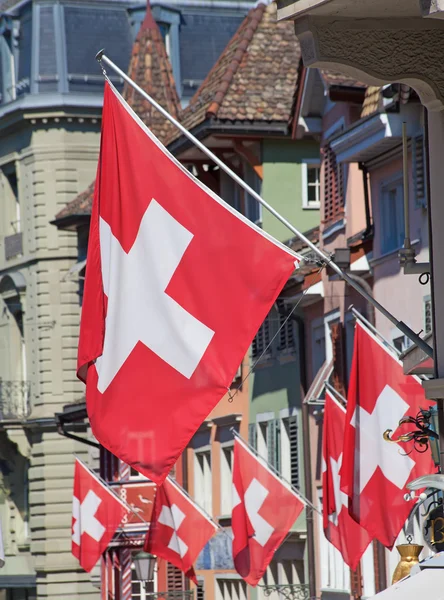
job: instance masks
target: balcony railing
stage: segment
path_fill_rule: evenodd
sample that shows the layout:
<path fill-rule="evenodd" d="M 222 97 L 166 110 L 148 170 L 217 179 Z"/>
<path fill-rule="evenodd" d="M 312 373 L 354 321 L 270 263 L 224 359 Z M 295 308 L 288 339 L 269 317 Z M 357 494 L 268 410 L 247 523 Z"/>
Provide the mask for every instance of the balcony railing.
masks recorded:
<path fill-rule="evenodd" d="M 29 415 L 30 409 L 30 381 L 13 381 L 0 379 L 0 421 L 9 420 L 23 420 Z"/>
<path fill-rule="evenodd" d="M 263 591 L 263 595 L 270 598 L 272 600 L 310 600 L 310 595 L 309 586 L 304 584 L 273 584 L 269 585 L 257 585 Z"/>

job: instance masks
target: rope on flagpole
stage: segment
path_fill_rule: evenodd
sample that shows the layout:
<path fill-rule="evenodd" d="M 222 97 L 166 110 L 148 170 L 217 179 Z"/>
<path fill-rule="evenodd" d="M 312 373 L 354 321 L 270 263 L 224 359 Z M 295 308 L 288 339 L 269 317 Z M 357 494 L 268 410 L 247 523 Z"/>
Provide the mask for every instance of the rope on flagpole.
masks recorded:
<path fill-rule="evenodd" d="M 278 329 L 277 331 L 258 358 L 253 362 L 244 378 L 241 381 L 238 386 L 232 394 L 231 390 L 227 387 L 229 397 L 229 401 L 232 402 L 241 389 L 244 384 L 248 379 L 255 368 L 265 354 L 272 345 L 274 341 L 280 333 L 283 328 L 287 323 L 293 314 L 300 304 L 302 300 L 312 286 L 308 286 L 302 293 L 300 297 Z M 325 266 L 323 264 L 320 268 L 316 274 L 317 276 Z"/>
<path fill-rule="evenodd" d="M 233 436 L 238 438 L 261 462 L 263 462 L 268 469 L 281 480 L 288 485 L 291 489 L 301 500 L 304 504 L 322 516 L 322 512 L 300 492 L 300 490 L 293 485 L 278 472 L 276 468 L 271 465 L 268 461 L 261 456 L 257 450 L 246 441 L 244 439 L 236 430 L 233 426 L 230 430 L 232 432 Z"/>
<path fill-rule="evenodd" d="M 296 228 L 267 202 L 252 188 L 209 149 L 159 104 L 112 61 L 104 53 L 104 48 L 96 54 L 96 59 L 99 63 L 106 79 L 109 79 L 103 66 L 102 61 L 110 67 L 138 92 L 155 108 L 178 129 L 198 148 L 216 164 L 240 186 L 274 216 L 306 245 L 318 255 L 323 263 L 327 265 L 334 271 L 362 296 L 377 309 L 416 345 L 420 348 L 429 356 L 433 358 L 433 349 L 408 326 L 393 315 L 370 294 L 336 264 L 327 254 Z"/>

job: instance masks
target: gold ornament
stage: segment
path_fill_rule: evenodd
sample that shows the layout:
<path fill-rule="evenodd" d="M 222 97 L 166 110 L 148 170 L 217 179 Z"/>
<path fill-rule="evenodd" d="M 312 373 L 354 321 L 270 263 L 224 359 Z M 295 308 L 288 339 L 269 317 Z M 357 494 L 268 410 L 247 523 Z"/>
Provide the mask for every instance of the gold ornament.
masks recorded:
<path fill-rule="evenodd" d="M 393 584 L 409 575 L 411 569 L 414 565 L 419 563 L 419 556 L 424 547 L 417 544 L 401 544 L 396 547 L 401 557 L 401 558 L 393 574 L 392 583 Z"/>

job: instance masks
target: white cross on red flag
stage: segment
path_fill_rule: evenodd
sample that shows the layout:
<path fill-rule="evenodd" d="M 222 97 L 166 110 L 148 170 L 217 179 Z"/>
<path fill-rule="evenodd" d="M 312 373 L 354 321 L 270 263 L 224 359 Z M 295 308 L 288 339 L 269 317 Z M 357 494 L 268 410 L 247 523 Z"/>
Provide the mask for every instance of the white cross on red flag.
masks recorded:
<path fill-rule="evenodd" d="M 256 586 L 264 574 L 276 551 L 302 511 L 305 505 L 301 499 L 288 484 L 275 475 L 260 458 L 256 456 L 240 439 L 236 437 L 234 446 L 232 527 L 233 535 L 233 557 L 236 570 L 249 585 Z"/>
<path fill-rule="evenodd" d="M 396 439 L 401 434 L 411 430 L 409 425 L 398 426 L 399 419 L 408 415 L 415 418 L 421 408 L 426 409 L 434 403 L 425 399 L 423 387 L 415 377 L 404 374 L 402 364 L 370 331 L 357 321 L 355 331 L 354 350 L 348 395 L 343 457 L 341 473 L 341 488 L 350 498 L 349 512 L 352 516 L 372 537 L 377 539 L 388 548 L 392 548 L 411 510 L 411 504 L 404 500 L 404 495 L 410 491 L 405 487 L 408 482 L 420 476 L 436 472 L 429 448 L 423 453 L 415 451 L 412 443 L 389 443 L 383 439 L 383 433 L 388 429 L 394 429 L 392 437 Z"/>
<path fill-rule="evenodd" d="M 197 584 L 197 580 L 192 565 L 204 547 L 216 532 L 217 527 L 169 476 L 157 489 L 150 526 L 145 542 L 144 550 L 165 559 L 178 568 Z"/>
<path fill-rule="evenodd" d="M 343 458 L 343 449 L 346 410 L 327 392 L 325 396 L 323 431 L 323 474 L 322 478 L 323 498 L 323 525 L 326 538 L 339 550 L 345 563 L 354 571 L 357 567 L 362 556 L 371 541 L 371 537 L 366 530 L 353 520 L 348 511 L 348 497 L 340 490 L 341 474 L 341 466 Z"/>
<path fill-rule="evenodd" d="M 86 382 L 87 409 L 94 434 L 100 443 L 118 457 L 157 483 L 161 483 L 202 422 L 225 394 L 257 331 L 298 261 L 293 253 L 242 216 L 191 175 L 154 137 L 108 82 L 105 87 L 100 156 L 91 221 L 78 356 L 78 376 Z"/>
<path fill-rule="evenodd" d="M 72 534 L 72 554 L 79 560 L 80 564 L 85 571 L 90 572 L 108 546 L 116 531 L 128 511 L 127 507 L 82 463 L 77 458 L 75 464 L 73 499 Z"/>

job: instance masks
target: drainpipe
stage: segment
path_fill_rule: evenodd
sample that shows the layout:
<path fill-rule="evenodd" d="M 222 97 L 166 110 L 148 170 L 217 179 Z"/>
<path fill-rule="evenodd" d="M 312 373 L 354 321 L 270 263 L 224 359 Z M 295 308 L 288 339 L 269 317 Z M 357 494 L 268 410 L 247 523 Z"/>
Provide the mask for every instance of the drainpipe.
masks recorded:
<path fill-rule="evenodd" d="M 304 473 L 305 495 L 308 501 L 313 503 L 312 487 L 311 455 L 310 448 L 309 407 L 306 403 L 302 402 L 302 423 L 303 439 L 304 463 Z M 315 558 L 313 509 L 307 510 L 306 523 L 307 521 L 307 551 L 308 565 L 309 587 L 310 599 L 316 598 L 316 581 Z M 300 316 L 293 314 L 291 318 L 297 322 L 298 327 L 300 367 L 300 373 L 301 385 L 304 395 L 307 390 L 306 367 L 305 352 L 302 351 L 305 344 L 305 327 L 303 319 Z"/>
<path fill-rule="evenodd" d="M 373 226 L 371 221 L 369 192 L 368 169 L 364 163 L 359 163 L 359 168 L 362 172 L 363 178 L 364 204 L 366 223 L 366 228 L 364 232 L 363 237 L 365 238 L 370 235 L 373 231 Z"/>

